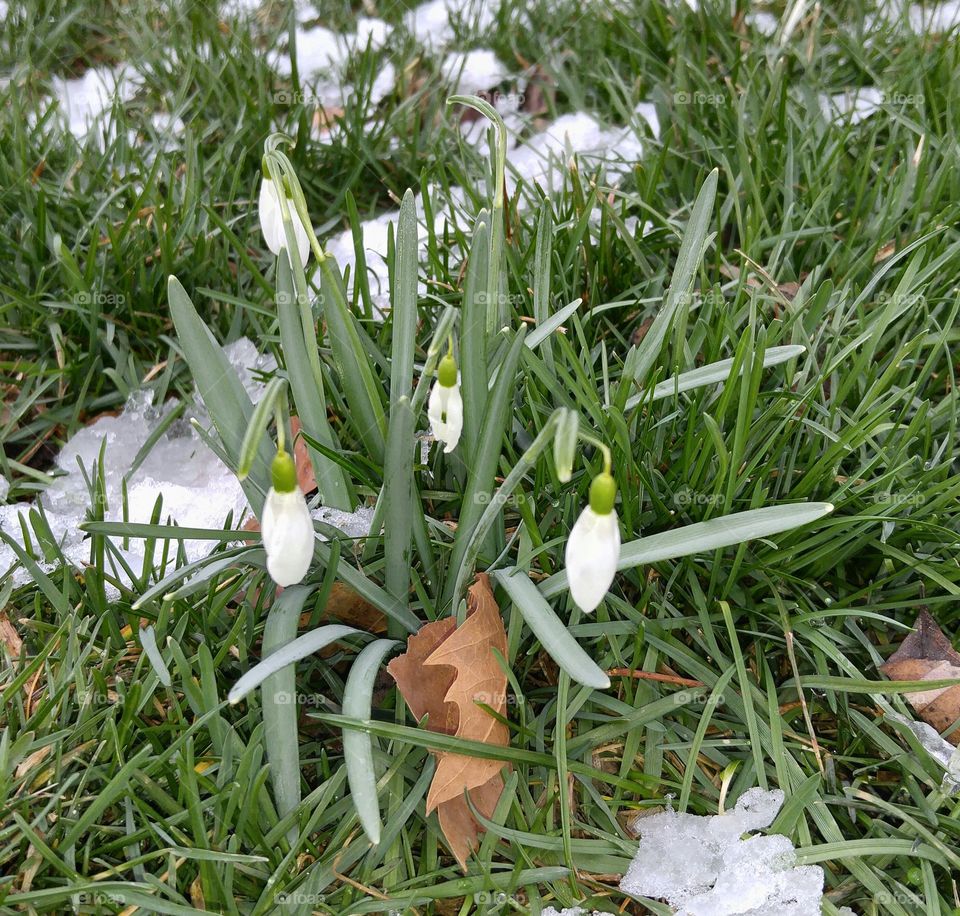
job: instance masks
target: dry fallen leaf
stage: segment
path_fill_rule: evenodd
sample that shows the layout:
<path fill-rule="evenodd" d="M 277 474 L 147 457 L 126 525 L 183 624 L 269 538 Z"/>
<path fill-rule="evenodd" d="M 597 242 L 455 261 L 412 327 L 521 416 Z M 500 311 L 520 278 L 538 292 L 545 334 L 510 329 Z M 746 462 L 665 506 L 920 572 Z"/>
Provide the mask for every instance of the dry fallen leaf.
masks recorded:
<path fill-rule="evenodd" d="M 22 641 L 16 629 L 9 619 L 5 612 L 0 612 L 0 643 L 4 648 L 10 660 L 15 661 L 19 659 L 22 646 Z"/>
<path fill-rule="evenodd" d="M 926 609 L 921 609 L 914 632 L 906 637 L 898 650 L 879 669 L 893 680 L 939 680 L 960 677 L 960 655 Z M 926 691 L 906 693 L 906 697 L 921 718 L 939 732 L 943 733 L 960 718 L 960 684 L 949 687 L 936 688 Z M 960 745 L 960 727 L 943 736 L 954 745 Z"/>
<path fill-rule="evenodd" d="M 427 624 L 408 640 L 408 650 L 387 666 L 407 704 L 418 720 L 428 715 L 428 730 L 500 746 L 509 745 L 509 729 L 477 704 L 481 702 L 505 718 L 507 706 L 507 681 L 493 650 L 506 657 L 507 645 L 502 619 L 486 574 L 479 574 L 467 594 L 467 618 L 459 629 L 453 617 Z M 503 762 L 438 751 L 436 769 L 425 805 L 428 814 L 436 808 L 441 829 L 460 866 L 466 871 L 466 857 L 476 848 L 481 827 L 471 812 L 463 793 L 468 792 L 472 804 L 486 817 L 491 817 L 503 790 Z"/>

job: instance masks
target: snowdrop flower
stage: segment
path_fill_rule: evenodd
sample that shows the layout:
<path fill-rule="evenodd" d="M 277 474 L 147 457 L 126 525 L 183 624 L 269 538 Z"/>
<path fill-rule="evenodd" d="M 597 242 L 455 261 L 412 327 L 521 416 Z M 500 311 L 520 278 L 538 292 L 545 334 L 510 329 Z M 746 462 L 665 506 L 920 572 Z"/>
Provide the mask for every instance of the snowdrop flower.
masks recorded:
<path fill-rule="evenodd" d="M 261 227 L 268 248 L 276 255 L 286 248 L 286 235 L 284 230 L 280 198 L 280 185 L 264 173 L 259 196 L 259 215 Z M 288 195 L 286 199 L 300 256 L 301 265 L 306 266 L 310 248 L 309 237 L 292 200 Z"/>
<path fill-rule="evenodd" d="M 306 575 L 313 557 L 314 531 L 312 520 L 304 496 L 297 483 L 296 468 L 293 460 L 289 453 L 284 450 L 278 452 L 272 463 L 272 485 L 267 494 L 261 518 L 261 530 L 263 543 L 267 556 L 267 568 L 270 575 L 277 584 L 285 587 L 299 583 Z"/>
<path fill-rule="evenodd" d="M 445 443 L 444 452 L 449 453 L 456 447 L 461 435 L 463 424 L 463 403 L 459 385 L 457 364 L 452 355 L 448 354 L 440 361 L 437 380 L 431 391 L 428 404 L 428 414 L 433 434 L 436 439 Z"/>
<path fill-rule="evenodd" d="M 565 561 L 571 595 L 578 606 L 586 613 L 592 613 L 603 599 L 614 579 L 620 552 L 620 534 L 617 514 L 614 508 L 616 485 L 610 471 L 604 471 L 592 480 L 589 495 L 589 505 L 582 511 L 569 536 L 565 553 Z"/>

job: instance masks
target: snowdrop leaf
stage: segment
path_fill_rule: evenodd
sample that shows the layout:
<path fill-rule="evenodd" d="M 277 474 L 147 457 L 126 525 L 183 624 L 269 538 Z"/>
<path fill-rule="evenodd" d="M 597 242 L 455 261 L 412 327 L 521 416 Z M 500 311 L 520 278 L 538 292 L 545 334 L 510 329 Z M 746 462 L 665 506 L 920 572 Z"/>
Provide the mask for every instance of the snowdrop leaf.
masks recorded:
<path fill-rule="evenodd" d="M 290 664 L 263 679 L 261 694 L 264 741 L 278 813 L 281 818 L 297 808 L 301 799 L 301 779 L 298 732 L 298 706 L 296 702 L 295 666 Z M 268 658 L 295 640 L 300 616 L 311 589 L 304 586 L 293 586 L 283 590 L 270 608 L 264 628 L 262 650 L 264 658 Z M 287 837 L 295 838 L 297 827 L 291 827 Z"/>
<path fill-rule="evenodd" d="M 410 580 L 412 522 L 415 511 L 421 512 L 414 504 L 414 483 L 412 450 L 414 438 L 414 417 L 408 396 L 404 395 L 393 406 L 390 417 L 382 494 L 384 510 L 385 585 L 388 592 L 399 601 L 406 603 Z"/>
<path fill-rule="evenodd" d="M 419 270 L 417 212 L 413 192 L 408 189 L 403 198 L 399 214 L 396 243 L 396 256 L 392 289 L 392 307 L 391 311 L 392 331 L 390 401 L 393 406 L 401 397 L 411 397 L 413 384 L 415 340 L 418 320 L 417 303 L 417 286 Z"/>
<path fill-rule="evenodd" d="M 693 389 L 727 381 L 734 364 L 734 358 L 729 358 L 705 365 L 664 380 L 656 385 L 652 392 L 637 394 L 626 401 L 625 409 L 630 409 L 643 402 L 654 401 Z M 786 345 L 768 348 L 763 354 L 763 367 L 767 368 L 781 364 L 804 353 L 806 348 L 801 345 Z"/>
<path fill-rule="evenodd" d="M 461 446 L 465 455 L 475 455 L 488 396 L 488 387 L 485 319 L 486 286 L 489 260 L 489 213 L 482 209 L 476 219 L 465 280 L 460 329 L 459 350 L 461 369 L 461 387 L 464 406 L 464 421 Z"/>
<path fill-rule="evenodd" d="M 207 326 L 201 319 L 188 295 L 176 277 L 170 275 L 168 282 L 168 299 L 171 314 L 185 358 L 197 387 L 222 442 L 226 454 L 234 469 L 239 463 L 244 435 L 254 408 L 238 376 Z M 244 491 L 255 512 L 259 513 L 269 481 L 269 465 L 273 453 L 268 438 L 264 435 L 258 445 L 257 458 L 244 485 Z"/>
<path fill-rule="evenodd" d="M 622 570 L 706 551 L 714 550 L 753 539 L 766 537 L 814 522 L 833 511 L 833 507 L 830 503 L 812 502 L 782 506 L 773 506 L 727 515 L 634 540 L 622 545 L 617 569 Z M 551 597 L 569 589 L 566 571 L 561 571 L 544 580 L 538 588 L 545 597 Z"/>
<path fill-rule="evenodd" d="M 382 826 L 379 809 L 371 734 L 359 730 L 343 729 L 344 758 L 351 798 L 366 836 L 374 846 L 380 842 Z M 351 667 L 344 691 L 342 706 L 343 715 L 362 721 L 371 719 L 372 696 L 375 679 L 385 656 L 400 643 L 389 639 L 381 639 L 370 644 L 361 651 Z"/>
<path fill-rule="evenodd" d="M 284 645 L 254 666 L 242 676 L 228 693 L 228 699 L 231 704 L 237 703 L 258 686 L 270 675 L 331 644 L 351 635 L 366 635 L 356 628 L 340 625 L 325 625 L 317 628 Z"/>
<path fill-rule="evenodd" d="M 140 640 L 147 658 L 154 672 L 163 686 L 170 687 L 173 682 L 168 668 L 161 654 L 156 641 L 156 635 L 153 626 L 148 626 L 140 629 Z"/>
<path fill-rule="evenodd" d="M 267 385 L 261 398 L 255 406 L 242 441 L 237 472 L 238 477 L 242 480 L 248 476 L 253 465 L 262 438 L 266 435 L 277 403 L 284 393 L 287 384 L 285 379 L 274 376 Z"/>
<path fill-rule="evenodd" d="M 292 274 L 288 258 L 278 258 L 277 263 L 277 312 L 283 357 L 295 406 L 304 433 L 314 440 L 331 449 L 336 449 L 337 445 L 327 419 L 326 398 L 321 379 L 317 381 L 309 360 Z M 349 481 L 342 468 L 311 445 L 308 438 L 307 445 L 317 482 L 317 488 L 325 505 L 348 511 L 354 507 Z"/>
<path fill-rule="evenodd" d="M 607 689 L 610 685 L 609 677 L 590 657 L 574 638 L 534 584 L 523 570 L 515 568 L 499 570 L 494 574 L 498 582 L 505 590 L 543 647 L 563 670 L 576 682 L 597 689 Z"/>
<path fill-rule="evenodd" d="M 537 224 L 534 258 L 533 313 L 538 326 L 543 326 L 550 316 L 550 293 L 553 247 L 553 222 L 550 201 L 545 199 L 541 206 Z M 554 357 L 552 346 L 548 345 L 543 350 L 542 356 L 548 370 L 554 373 Z"/>
<path fill-rule="evenodd" d="M 372 364 L 348 306 L 342 278 L 336 262 L 328 256 L 321 262 L 323 311 L 332 354 L 347 402 L 354 417 L 356 432 L 376 462 L 382 463 L 385 449 L 386 419 L 382 398 L 382 388 L 377 382 Z"/>

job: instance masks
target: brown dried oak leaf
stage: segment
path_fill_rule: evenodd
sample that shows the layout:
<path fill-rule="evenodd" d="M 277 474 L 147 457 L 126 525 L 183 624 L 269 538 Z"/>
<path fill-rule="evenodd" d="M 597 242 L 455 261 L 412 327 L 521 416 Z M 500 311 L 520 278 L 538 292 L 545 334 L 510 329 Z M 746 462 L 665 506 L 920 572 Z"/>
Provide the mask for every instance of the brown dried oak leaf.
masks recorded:
<path fill-rule="evenodd" d="M 960 677 L 960 655 L 926 609 L 922 609 L 918 615 L 915 631 L 906 637 L 897 651 L 879 669 L 893 680 L 941 680 Z M 909 702 L 923 720 L 942 733 L 960 718 L 960 684 L 904 694 Z M 960 726 L 944 737 L 954 745 L 960 745 Z"/>
<path fill-rule="evenodd" d="M 408 650 L 387 666 L 409 708 L 419 721 L 427 714 L 427 730 L 500 746 L 509 745 L 509 729 L 477 704 L 482 703 L 506 719 L 507 699 L 507 680 L 493 650 L 506 659 L 507 642 L 502 620 L 486 574 L 479 574 L 467 594 L 467 617 L 459 629 L 453 617 L 429 623 L 408 639 Z M 465 798 L 466 791 L 475 808 L 488 818 L 492 816 L 503 789 L 502 761 L 457 754 L 449 751 L 436 751 L 437 766 L 426 801 L 427 814 L 436 809 L 443 834 L 460 867 L 466 870 L 466 857 L 477 848 L 482 828 L 472 814 Z"/>

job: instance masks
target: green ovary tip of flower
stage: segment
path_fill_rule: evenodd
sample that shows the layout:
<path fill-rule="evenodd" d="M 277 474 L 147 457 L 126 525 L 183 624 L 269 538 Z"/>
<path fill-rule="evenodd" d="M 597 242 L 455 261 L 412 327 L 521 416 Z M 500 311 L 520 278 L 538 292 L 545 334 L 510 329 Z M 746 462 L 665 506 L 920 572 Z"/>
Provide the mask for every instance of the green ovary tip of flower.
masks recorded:
<path fill-rule="evenodd" d="M 271 468 L 272 484 L 274 490 L 280 493 L 293 492 L 297 486 L 297 476 L 295 463 L 288 451 L 282 450 L 277 452 L 272 462 Z"/>
<path fill-rule="evenodd" d="M 603 472 L 595 477 L 591 484 L 589 494 L 589 503 L 592 510 L 599 515 L 608 515 L 614 507 L 617 488 L 613 476 L 607 472 Z"/>
<path fill-rule="evenodd" d="M 441 385 L 448 388 L 455 387 L 457 383 L 458 373 L 458 368 L 454 357 L 448 354 L 442 358 L 439 364 L 437 372 L 438 380 Z"/>

